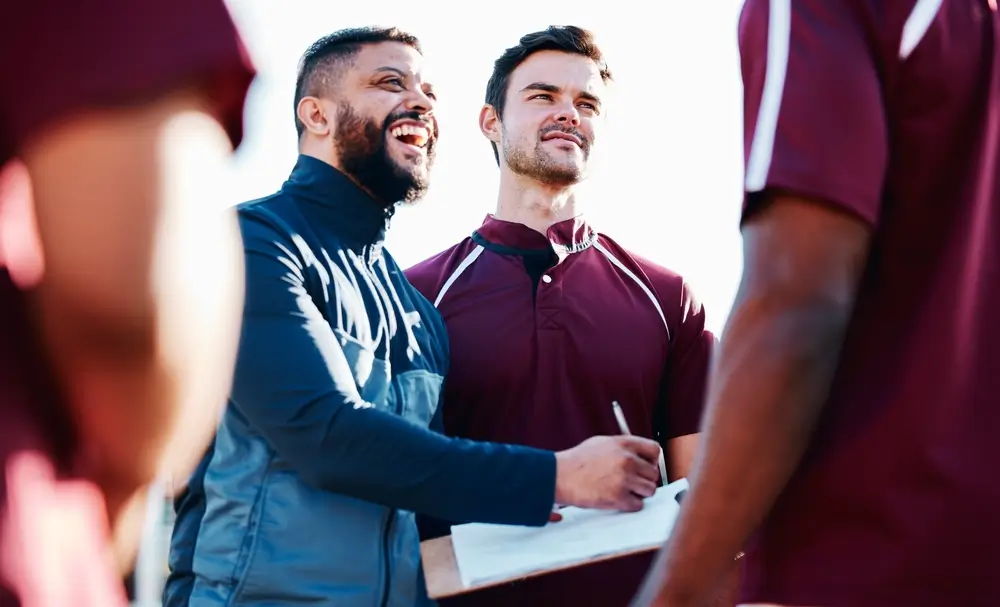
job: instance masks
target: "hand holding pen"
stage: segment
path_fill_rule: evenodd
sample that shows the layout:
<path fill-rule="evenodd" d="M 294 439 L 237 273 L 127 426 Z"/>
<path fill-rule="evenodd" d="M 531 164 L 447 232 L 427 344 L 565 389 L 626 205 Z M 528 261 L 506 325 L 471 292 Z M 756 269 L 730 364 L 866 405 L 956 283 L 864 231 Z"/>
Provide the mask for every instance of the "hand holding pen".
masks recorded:
<path fill-rule="evenodd" d="M 613 411 L 621 431 L 625 435 L 631 435 L 630 430 L 621 408 L 617 401 L 613 401 L 612 404 Z M 661 447 L 658 457 L 658 465 L 662 486 L 667 486 L 668 481 L 666 470 L 665 458 Z"/>

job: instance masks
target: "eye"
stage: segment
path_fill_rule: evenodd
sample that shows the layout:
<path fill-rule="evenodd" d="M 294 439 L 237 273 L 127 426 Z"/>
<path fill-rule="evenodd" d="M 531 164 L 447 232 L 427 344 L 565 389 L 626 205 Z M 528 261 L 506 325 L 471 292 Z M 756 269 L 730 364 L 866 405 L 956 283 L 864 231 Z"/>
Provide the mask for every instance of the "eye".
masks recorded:
<path fill-rule="evenodd" d="M 383 80 L 381 84 L 386 85 L 393 87 L 399 88 L 403 88 L 404 85 L 402 79 L 398 77 L 391 77 Z"/>
<path fill-rule="evenodd" d="M 587 102 L 583 102 L 579 104 L 581 107 L 585 107 L 594 111 L 597 111 L 598 108 L 594 104 Z"/>
<path fill-rule="evenodd" d="M 532 95 L 529 99 L 529 100 L 540 99 L 548 100 L 552 100 L 552 96 L 550 94 L 544 93 L 539 93 L 541 94 Z"/>
<path fill-rule="evenodd" d="M 432 100 L 436 101 L 437 99 L 437 94 L 433 91 L 427 91 L 426 90 L 425 95 Z"/>

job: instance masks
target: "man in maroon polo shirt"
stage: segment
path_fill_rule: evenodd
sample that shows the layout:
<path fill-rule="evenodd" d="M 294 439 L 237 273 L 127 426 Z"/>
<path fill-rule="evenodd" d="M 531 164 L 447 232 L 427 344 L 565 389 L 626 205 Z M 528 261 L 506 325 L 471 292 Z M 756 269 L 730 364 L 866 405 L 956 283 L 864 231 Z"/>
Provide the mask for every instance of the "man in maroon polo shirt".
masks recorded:
<path fill-rule="evenodd" d="M 747 0 L 741 18 L 740 43 L 745 94 L 746 196 L 743 220 L 745 267 L 743 281 L 715 364 L 707 406 L 704 439 L 680 519 L 636 606 L 697 606 L 735 552 L 746 546 L 743 598 L 748 603 L 833 607 L 1000 606 L 997 545 L 1000 540 L 1000 488 L 994 466 L 1000 459 L 1000 322 L 1000 71 L 1000 22 L 994 0 L 930 0 L 810 2 Z"/>
<path fill-rule="evenodd" d="M 576 209 L 576 186 L 585 176 L 587 161 L 603 122 L 603 100 L 611 74 L 590 33 L 577 27 L 551 27 L 524 37 L 496 61 L 480 117 L 481 132 L 491 141 L 501 173 L 497 209 L 469 238 L 408 270 L 407 277 L 441 312 L 449 330 L 452 362 L 445 384 L 444 423 L 448 435 L 561 450 L 595 435 L 621 434 L 611 403 L 619 402 L 631 431 L 665 444 L 670 480 L 685 476 L 696 444 L 708 361 L 714 338 L 706 329 L 704 311 L 681 276 L 631 253 L 589 225 Z M 443 605 L 509 606 L 594 605 L 622 607 L 632 598 L 652 558 L 648 554 L 555 574 L 443 601 Z M 424 522 L 426 536 L 448 533 L 446 525 Z"/>
<path fill-rule="evenodd" d="M 242 294 L 242 256 L 234 215 L 220 221 L 225 202 L 212 187 L 241 138 L 243 101 L 253 73 L 222 0 L 129 1 L 125 0 L 62 1 L 6 3 L 0 17 L 0 201 L 0 235 L 0 381 L 0 604 L 9 607 L 19 597 L 26 606 L 110 605 L 123 600 L 112 564 L 100 559 L 109 528 L 125 567 L 134 547 L 145 487 L 158 474 L 184 474 L 197 460 L 212 431 L 229 386 L 239 329 Z"/>

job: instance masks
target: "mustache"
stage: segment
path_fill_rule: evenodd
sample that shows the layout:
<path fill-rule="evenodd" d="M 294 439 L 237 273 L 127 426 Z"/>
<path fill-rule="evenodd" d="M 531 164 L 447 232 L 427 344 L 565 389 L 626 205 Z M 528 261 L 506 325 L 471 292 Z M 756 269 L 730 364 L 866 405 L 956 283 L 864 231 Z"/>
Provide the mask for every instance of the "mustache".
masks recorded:
<path fill-rule="evenodd" d="M 431 115 L 422 113 L 417 111 L 404 111 L 391 114 L 385 119 L 383 126 L 383 131 L 388 131 L 390 125 L 400 120 L 410 120 L 422 123 L 429 130 L 431 142 L 435 142 L 438 137 L 438 126 L 437 122 Z"/>
<path fill-rule="evenodd" d="M 590 141 L 579 130 L 572 128 L 564 128 L 557 125 L 555 125 L 542 129 L 539 133 L 539 138 L 543 137 L 549 133 L 554 132 L 559 132 L 573 136 L 579 139 L 584 149 L 588 149 L 590 145 Z"/>

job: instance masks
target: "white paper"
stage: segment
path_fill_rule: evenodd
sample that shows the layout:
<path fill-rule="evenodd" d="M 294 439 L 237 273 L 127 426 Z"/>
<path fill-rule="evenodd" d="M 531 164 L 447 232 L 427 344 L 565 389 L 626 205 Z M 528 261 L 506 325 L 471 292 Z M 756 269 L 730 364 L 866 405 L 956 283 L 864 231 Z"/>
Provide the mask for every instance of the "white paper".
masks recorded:
<path fill-rule="evenodd" d="M 679 510 L 676 495 L 688 487 L 687 479 L 681 479 L 665 487 L 660 487 L 654 495 L 646 499 L 642 510 L 634 513 L 594 510 L 569 507 L 560 510 L 564 520 L 540 528 L 474 523 L 452 526 L 452 543 L 462 583 L 465 588 L 581 563 L 595 558 L 660 546 L 670 534 Z"/>

